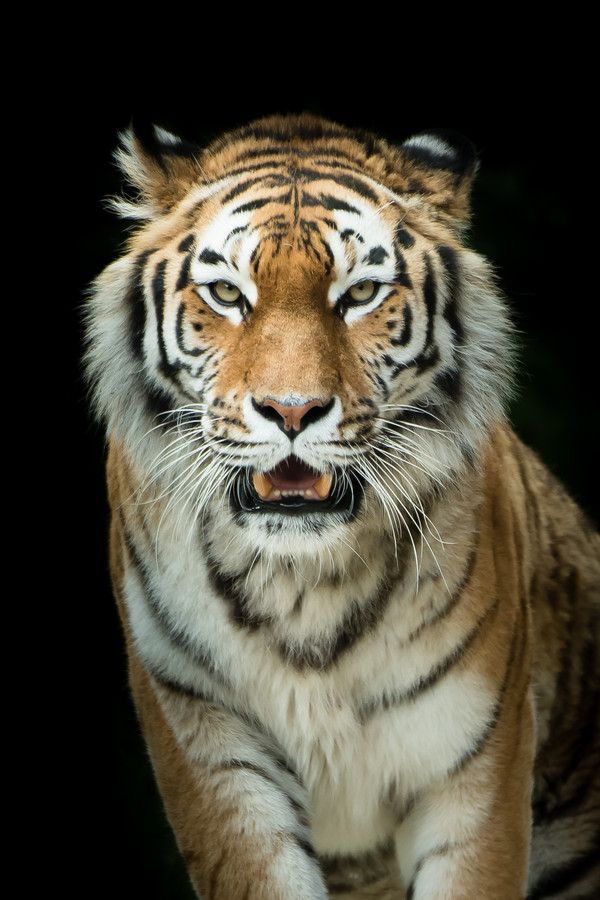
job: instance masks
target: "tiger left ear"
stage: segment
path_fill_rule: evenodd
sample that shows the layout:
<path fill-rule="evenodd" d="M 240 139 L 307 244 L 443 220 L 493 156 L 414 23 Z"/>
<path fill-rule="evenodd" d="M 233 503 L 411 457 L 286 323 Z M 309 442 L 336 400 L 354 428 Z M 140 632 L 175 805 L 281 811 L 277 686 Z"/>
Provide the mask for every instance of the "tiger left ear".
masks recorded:
<path fill-rule="evenodd" d="M 403 190 L 409 193 L 420 193 L 426 195 L 426 200 L 443 209 L 448 215 L 462 223 L 466 223 L 470 215 L 470 196 L 472 183 L 478 169 L 478 159 L 474 145 L 461 135 L 450 131 L 435 130 L 417 134 L 407 139 L 399 148 L 401 157 L 401 173 L 404 177 Z"/>
<path fill-rule="evenodd" d="M 115 160 L 129 183 L 138 195 L 132 201 L 117 197 L 111 199 L 110 206 L 123 217 L 137 219 L 153 219 L 168 213 L 177 202 L 182 199 L 192 186 L 201 181 L 201 171 L 198 161 L 201 149 L 158 126 L 132 122 L 129 128 L 119 135 L 120 145 L 115 152 Z"/>

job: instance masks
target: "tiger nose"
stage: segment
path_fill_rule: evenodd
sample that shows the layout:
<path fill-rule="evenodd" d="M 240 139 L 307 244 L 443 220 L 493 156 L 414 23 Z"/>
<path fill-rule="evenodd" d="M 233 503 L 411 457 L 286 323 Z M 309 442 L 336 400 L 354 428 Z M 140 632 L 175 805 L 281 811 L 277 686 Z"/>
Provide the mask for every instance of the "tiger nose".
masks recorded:
<path fill-rule="evenodd" d="M 318 399 L 312 399 L 300 405 L 285 405 L 274 399 L 268 398 L 259 404 L 253 397 L 252 402 L 254 409 L 267 419 L 274 421 L 283 432 L 290 432 L 289 436 L 292 440 L 296 434 L 300 432 L 307 426 L 323 418 L 333 407 L 334 397 L 326 401 Z"/>

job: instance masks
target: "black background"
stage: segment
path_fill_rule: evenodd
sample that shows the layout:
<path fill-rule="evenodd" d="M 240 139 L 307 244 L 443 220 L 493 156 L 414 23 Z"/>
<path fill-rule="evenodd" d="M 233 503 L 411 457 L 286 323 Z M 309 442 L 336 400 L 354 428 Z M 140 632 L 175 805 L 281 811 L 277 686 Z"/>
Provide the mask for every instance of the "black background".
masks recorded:
<path fill-rule="evenodd" d="M 539 453 L 596 522 L 600 519 L 600 498 L 593 463 L 598 452 L 595 317 L 596 301 L 589 272 L 596 251 L 594 234 L 584 225 L 589 192 L 590 164 L 567 84 L 533 67 L 528 73 L 514 71 L 497 85 L 483 83 L 480 70 L 442 73 L 435 87 L 420 92 L 409 87 L 406 72 L 394 82 L 359 84 L 360 78 L 336 80 L 330 70 L 313 86 L 253 73 L 250 85 L 233 90 L 185 82 L 162 92 L 131 76 L 94 90 L 86 88 L 85 100 L 72 108 L 69 118 L 76 149 L 69 157 L 69 240 L 79 245 L 71 291 L 60 296 L 65 352 L 61 357 L 73 406 L 72 431 L 62 450 L 76 504 L 66 538 L 74 586 L 53 616 L 66 637 L 55 662 L 64 676 L 56 722 L 56 739 L 64 769 L 60 784 L 60 803 L 69 825 L 59 838 L 71 861 L 62 876 L 63 887 L 77 893 L 91 877 L 99 895 L 164 900 L 192 897 L 162 814 L 128 694 L 120 628 L 109 584 L 106 554 L 107 515 L 103 477 L 104 436 L 89 416 L 81 372 L 81 312 L 86 285 L 117 255 L 125 234 L 122 224 L 102 209 L 102 198 L 120 189 L 120 178 L 111 158 L 117 134 L 135 114 L 202 143 L 226 129 L 268 113 L 309 110 L 353 126 L 371 129 L 395 142 L 428 127 L 452 128 L 468 136 L 480 150 L 481 169 L 475 188 L 471 245 L 494 261 L 518 327 L 521 356 L 517 398 L 509 412 L 518 432 Z"/>

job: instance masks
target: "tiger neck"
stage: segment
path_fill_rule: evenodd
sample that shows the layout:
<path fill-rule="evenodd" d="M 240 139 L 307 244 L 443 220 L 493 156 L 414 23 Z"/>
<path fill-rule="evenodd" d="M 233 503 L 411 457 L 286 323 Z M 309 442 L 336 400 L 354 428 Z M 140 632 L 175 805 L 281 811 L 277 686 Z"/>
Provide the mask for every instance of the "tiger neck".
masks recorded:
<path fill-rule="evenodd" d="M 274 554 L 253 544 L 251 530 L 237 528 L 224 503 L 219 503 L 191 529 L 181 532 L 179 511 L 168 507 L 168 501 L 135 503 L 136 490 L 129 492 L 127 519 L 136 519 L 151 563 L 168 579 L 168 571 L 195 571 L 200 567 L 205 573 L 203 580 L 215 596 L 226 600 L 236 624 L 251 629 L 261 628 L 284 641 L 292 654 L 297 647 L 305 655 L 308 644 L 314 645 L 316 635 L 322 635 L 327 646 L 327 635 L 339 632 L 341 625 L 358 618 L 364 623 L 381 617 L 392 601 L 403 603 L 403 629 L 418 628 L 422 618 L 444 604 L 464 574 L 465 563 L 476 541 L 483 488 L 483 472 L 471 469 L 463 472 L 426 506 L 428 516 L 419 533 L 415 528 L 392 534 L 382 508 L 368 497 L 363 515 L 348 526 L 340 540 L 325 538 L 313 554 Z M 130 486 L 137 481 L 125 455 L 124 464 L 129 470 L 126 482 Z"/>
<path fill-rule="evenodd" d="M 431 611 L 445 602 L 464 575 L 465 562 L 475 544 L 482 496 L 482 475 L 470 471 L 429 504 L 420 532 L 414 527 L 394 536 L 385 526 L 385 516 L 376 503 L 368 504 L 369 513 L 350 527 L 342 540 L 325 541 L 313 555 L 276 555 L 235 540 L 224 521 L 207 522 L 202 538 L 202 548 L 211 583 L 216 593 L 234 599 L 238 622 L 252 628 L 266 626 L 290 645 L 301 647 L 315 634 L 337 633 L 342 622 L 380 618 L 391 602 L 401 602 L 406 609 L 406 629 L 417 628 L 426 609 Z"/>

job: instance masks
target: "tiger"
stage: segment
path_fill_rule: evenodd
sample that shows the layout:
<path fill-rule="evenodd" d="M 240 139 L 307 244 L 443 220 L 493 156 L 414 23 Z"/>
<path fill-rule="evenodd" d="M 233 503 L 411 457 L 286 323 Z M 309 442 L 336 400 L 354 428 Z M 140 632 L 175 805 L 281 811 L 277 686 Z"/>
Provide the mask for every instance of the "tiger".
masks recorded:
<path fill-rule="evenodd" d="M 374 134 L 306 113 L 262 117 L 201 147 L 157 126 L 127 128 L 114 151 L 128 190 L 107 202 L 132 225 L 122 254 L 95 279 L 86 298 L 86 364 L 94 413 L 106 431 L 111 575 L 127 653 L 130 690 L 162 801 L 195 893 L 206 900 L 322 900 L 327 897 L 498 900 L 600 897 L 598 722 L 600 536 L 559 482 L 512 430 L 505 411 L 515 380 L 515 328 L 492 265 L 468 245 L 471 188 L 480 162 L 471 142 L 450 131 L 422 132 L 396 145 Z"/>

